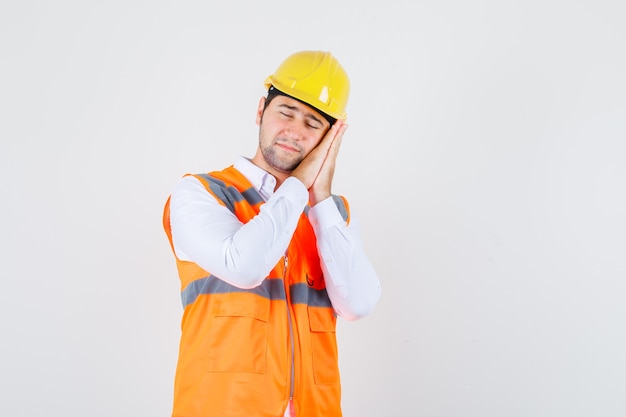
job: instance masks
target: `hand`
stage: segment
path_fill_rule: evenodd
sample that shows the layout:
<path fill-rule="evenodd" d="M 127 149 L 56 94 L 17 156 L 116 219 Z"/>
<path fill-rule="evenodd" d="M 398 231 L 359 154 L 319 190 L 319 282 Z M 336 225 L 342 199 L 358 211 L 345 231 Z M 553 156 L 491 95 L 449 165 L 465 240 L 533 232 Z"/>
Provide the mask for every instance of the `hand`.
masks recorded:
<path fill-rule="evenodd" d="M 331 144 L 323 164 L 312 186 L 309 190 L 311 207 L 331 196 L 331 187 L 337 158 L 344 133 L 348 126 L 345 122 L 338 120 L 333 127 L 338 125 L 338 129 L 334 139 Z"/>
<path fill-rule="evenodd" d="M 338 120 L 329 130 L 319 144 L 308 154 L 290 175 L 300 180 L 309 191 L 313 186 L 324 165 L 330 150 L 337 137 L 340 139 L 347 125 Z M 333 158 L 332 165 L 334 169 L 334 160 L 339 149 L 337 149 Z M 332 180 L 332 172 L 330 176 Z"/>

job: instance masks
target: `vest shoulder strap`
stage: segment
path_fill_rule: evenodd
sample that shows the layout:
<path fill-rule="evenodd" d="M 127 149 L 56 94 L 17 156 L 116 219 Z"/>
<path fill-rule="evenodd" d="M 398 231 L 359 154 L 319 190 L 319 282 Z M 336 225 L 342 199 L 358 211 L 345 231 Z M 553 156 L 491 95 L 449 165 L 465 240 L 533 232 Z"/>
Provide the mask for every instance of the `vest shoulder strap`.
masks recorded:
<path fill-rule="evenodd" d="M 196 174 L 194 175 L 217 200 L 235 214 L 237 206 L 244 201 L 257 210 L 264 201 L 260 194 L 254 188 L 250 182 L 237 170 L 232 166 L 230 166 L 221 171 L 214 171 L 207 174 Z"/>

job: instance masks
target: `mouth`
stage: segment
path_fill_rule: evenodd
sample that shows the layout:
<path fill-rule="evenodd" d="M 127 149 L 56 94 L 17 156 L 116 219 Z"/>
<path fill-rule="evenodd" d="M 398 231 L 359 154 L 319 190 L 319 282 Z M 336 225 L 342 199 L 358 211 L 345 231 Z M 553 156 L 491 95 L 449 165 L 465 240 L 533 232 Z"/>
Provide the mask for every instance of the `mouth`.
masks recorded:
<path fill-rule="evenodd" d="M 299 148 L 288 144 L 283 142 L 276 142 L 276 146 L 287 152 L 292 153 L 299 153 L 301 152 Z"/>

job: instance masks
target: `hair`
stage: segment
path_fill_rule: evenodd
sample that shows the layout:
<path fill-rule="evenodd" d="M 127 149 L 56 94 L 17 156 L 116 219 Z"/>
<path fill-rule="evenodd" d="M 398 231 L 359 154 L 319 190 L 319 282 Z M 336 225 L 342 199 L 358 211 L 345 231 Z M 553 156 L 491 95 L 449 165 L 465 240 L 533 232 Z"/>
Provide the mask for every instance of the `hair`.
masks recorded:
<path fill-rule="evenodd" d="M 272 85 L 271 85 L 268 90 L 267 96 L 265 102 L 263 112 L 267 108 L 271 101 L 276 97 L 280 95 L 288 97 L 298 101 L 314 109 L 322 115 L 329 123 L 331 127 L 334 123 L 338 120 L 305 102 L 301 100 L 283 92 L 279 90 Z"/>

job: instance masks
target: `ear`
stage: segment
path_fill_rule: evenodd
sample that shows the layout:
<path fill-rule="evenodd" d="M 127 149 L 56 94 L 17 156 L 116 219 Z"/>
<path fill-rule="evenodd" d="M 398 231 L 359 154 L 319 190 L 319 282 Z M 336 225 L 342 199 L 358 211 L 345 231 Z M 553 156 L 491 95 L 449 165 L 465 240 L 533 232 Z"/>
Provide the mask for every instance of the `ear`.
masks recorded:
<path fill-rule="evenodd" d="M 265 97 L 261 97 L 258 107 L 256 115 L 256 122 L 257 126 L 260 126 L 261 120 L 263 113 L 265 105 L 266 98 Z"/>

